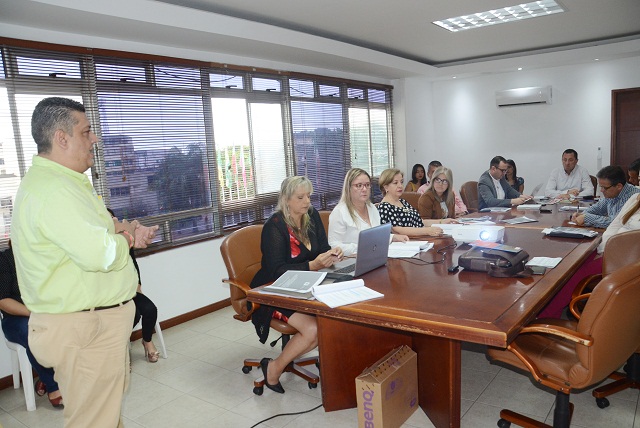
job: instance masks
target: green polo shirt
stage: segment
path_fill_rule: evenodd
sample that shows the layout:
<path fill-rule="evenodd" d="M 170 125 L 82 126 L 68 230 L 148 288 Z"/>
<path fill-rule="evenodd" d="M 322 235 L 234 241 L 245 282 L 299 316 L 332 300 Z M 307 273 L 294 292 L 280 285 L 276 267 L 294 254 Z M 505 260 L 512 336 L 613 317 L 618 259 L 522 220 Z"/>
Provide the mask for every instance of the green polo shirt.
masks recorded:
<path fill-rule="evenodd" d="M 21 182 L 16 198 L 12 221 L 11 234 L 20 291 L 25 304 L 33 313 L 71 313 L 94 307 L 113 305 L 132 298 L 135 294 L 137 283 L 137 275 L 130 256 L 127 237 L 115 234 L 113 220 L 86 175 L 74 171 L 48 159 L 35 155 L 32 165 Z"/>

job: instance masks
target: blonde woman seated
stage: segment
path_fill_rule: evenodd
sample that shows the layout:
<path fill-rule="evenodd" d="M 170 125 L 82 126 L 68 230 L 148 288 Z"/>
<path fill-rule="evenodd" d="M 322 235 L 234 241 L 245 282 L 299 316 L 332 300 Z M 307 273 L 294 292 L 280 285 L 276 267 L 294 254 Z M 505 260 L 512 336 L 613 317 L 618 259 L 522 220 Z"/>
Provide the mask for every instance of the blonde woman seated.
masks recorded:
<path fill-rule="evenodd" d="M 403 174 L 400 170 L 393 168 L 382 171 L 379 180 L 379 186 L 384 197 L 378 206 L 378 210 L 380 215 L 381 223 L 392 223 L 394 233 L 403 234 L 410 236 L 439 236 L 443 234 L 442 229 L 431 226 L 437 223 L 451 223 L 455 221 L 451 219 L 437 220 L 422 219 L 418 211 L 413 208 L 407 201 L 401 198 L 404 186 Z"/>
<path fill-rule="evenodd" d="M 311 204 L 310 196 L 313 191 L 312 183 L 305 176 L 294 176 L 285 179 L 282 183 L 276 210 L 264 224 L 261 236 L 261 268 L 254 277 L 250 285 L 254 288 L 274 281 L 288 270 L 316 271 L 330 266 L 342 259 L 343 253 L 339 247 L 332 249 L 329 245 L 323 224 L 319 214 Z M 265 343 L 269 334 L 271 318 L 276 318 L 288 323 L 298 331 L 290 340 L 276 360 L 266 357 L 261 360 L 261 368 L 263 372 L 266 386 L 274 392 L 285 393 L 279 379 L 287 365 L 300 356 L 317 347 L 317 326 L 315 316 L 294 311 L 289 309 L 262 305 L 252 314 L 252 321 L 261 342 Z"/>
<path fill-rule="evenodd" d="M 344 255 L 348 256 L 356 252 L 359 235 L 359 231 L 380 225 L 380 215 L 374 205 L 370 202 L 371 188 L 371 179 L 367 172 L 359 168 L 353 168 L 347 172 L 344 181 L 342 195 L 339 204 L 334 208 L 329 217 L 328 240 L 331 247 L 341 247 Z M 390 238 L 394 241 L 404 242 L 409 240 L 408 236 L 392 234 Z"/>
<path fill-rule="evenodd" d="M 434 171 L 432 178 L 431 185 L 426 192 L 421 195 L 418 202 L 418 210 L 422 218 L 442 220 L 449 218 L 455 218 L 455 200 L 453 189 L 453 184 L 452 171 L 448 168 L 441 166 Z"/>

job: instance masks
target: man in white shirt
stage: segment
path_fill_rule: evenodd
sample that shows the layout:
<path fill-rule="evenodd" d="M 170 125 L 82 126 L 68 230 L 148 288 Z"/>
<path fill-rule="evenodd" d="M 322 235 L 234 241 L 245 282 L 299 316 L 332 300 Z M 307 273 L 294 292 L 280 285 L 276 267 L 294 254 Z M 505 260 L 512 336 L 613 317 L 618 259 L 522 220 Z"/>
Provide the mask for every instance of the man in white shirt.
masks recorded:
<path fill-rule="evenodd" d="M 563 152 L 562 159 L 563 168 L 558 168 L 553 170 L 548 181 L 545 192 L 545 196 L 554 198 L 567 199 L 578 196 L 594 196 L 594 189 L 588 170 L 578 165 L 578 155 L 576 151 L 572 149 L 568 149 Z"/>
<path fill-rule="evenodd" d="M 501 156 L 495 156 L 490 162 L 490 169 L 484 172 L 481 176 L 478 182 L 478 206 L 479 210 L 490 207 L 509 207 L 513 205 L 519 205 L 533 198 L 528 195 L 522 195 L 510 186 L 504 178 L 508 165 L 505 158 Z"/>

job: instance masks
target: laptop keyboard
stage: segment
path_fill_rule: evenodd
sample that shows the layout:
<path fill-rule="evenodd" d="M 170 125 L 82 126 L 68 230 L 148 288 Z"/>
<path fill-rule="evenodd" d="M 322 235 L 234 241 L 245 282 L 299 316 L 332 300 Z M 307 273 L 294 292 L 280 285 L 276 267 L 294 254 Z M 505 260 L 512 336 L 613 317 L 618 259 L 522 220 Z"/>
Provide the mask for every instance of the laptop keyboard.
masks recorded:
<path fill-rule="evenodd" d="M 331 272 L 333 273 L 337 273 L 341 274 L 350 273 L 354 271 L 355 271 L 356 264 L 352 264 Z"/>

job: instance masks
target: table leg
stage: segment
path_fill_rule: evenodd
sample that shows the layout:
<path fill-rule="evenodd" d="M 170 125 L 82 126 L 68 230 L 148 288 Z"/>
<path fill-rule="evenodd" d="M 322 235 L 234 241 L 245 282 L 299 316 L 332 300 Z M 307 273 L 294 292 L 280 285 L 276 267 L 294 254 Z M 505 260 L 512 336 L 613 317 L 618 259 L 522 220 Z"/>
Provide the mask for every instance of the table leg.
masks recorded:
<path fill-rule="evenodd" d="M 439 428 L 449 427 L 454 428 L 460 427 L 461 383 L 461 343 L 455 340 L 434 336 L 414 334 L 412 348 L 418 355 L 419 401 L 422 408 L 435 426 Z"/>
<path fill-rule="evenodd" d="M 357 407 L 355 385 L 355 379 L 366 368 L 370 366 L 394 348 L 404 345 L 411 346 L 412 342 L 411 335 L 406 332 L 318 316 L 318 342 L 323 405 L 326 411 L 332 411 Z"/>

